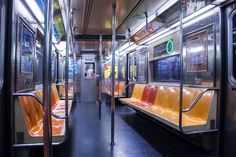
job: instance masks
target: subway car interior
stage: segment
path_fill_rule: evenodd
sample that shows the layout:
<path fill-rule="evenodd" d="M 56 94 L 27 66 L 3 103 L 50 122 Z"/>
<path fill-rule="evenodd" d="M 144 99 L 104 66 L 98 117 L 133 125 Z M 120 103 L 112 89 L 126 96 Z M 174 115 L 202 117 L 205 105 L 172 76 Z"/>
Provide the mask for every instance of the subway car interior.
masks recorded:
<path fill-rule="evenodd" d="M 236 157 L 236 24 L 236 0 L 231 0 L 0 0 L 0 157 Z"/>

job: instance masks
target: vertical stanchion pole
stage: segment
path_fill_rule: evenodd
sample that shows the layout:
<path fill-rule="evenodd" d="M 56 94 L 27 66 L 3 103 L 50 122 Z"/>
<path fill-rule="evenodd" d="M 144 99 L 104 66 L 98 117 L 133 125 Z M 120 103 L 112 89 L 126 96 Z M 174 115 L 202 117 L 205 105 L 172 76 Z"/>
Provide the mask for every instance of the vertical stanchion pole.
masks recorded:
<path fill-rule="evenodd" d="M 69 58 L 70 42 L 70 12 L 71 0 L 68 0 L 67 10 L 66 27 L 66 50 L 65 67 L 65 108 L 66 112 L 65 110 L 66 124 L 66 135 L 67 137 L 68 125 L 69 121 L 68 114 L 68 87 L 69 89 L 68 82 L 69 76 L 68 72 L 69 68 Z"/>
<path fill-rule="evenodd" d="M 101 120 L 101 111 L 102 97 L 102 34 L 100 34 L 99 41 L 99 69 L 100 73 L 99 82 L 99 120 Z"/>
<path fill-rule="evenodd" d="M 44 2 L 46 10 L 44 17 L 44 21 L 45 25 L 44 32 L 45 51 L 43 57 L 43 105 L 44 103 L 43 112 L 43 133 L 44 153 L 44 157 L 52 157 L 52 134 L 51 115 L 51 62 L 52 44 L 52 40 L 53 12 L 53 0 L 45 0 Z"/>
<path fill-rule="evenodd" d="M 183 106 L 182 108 L 183 104 L 183 24 L 182 26 L 183 20 L 183 1 L 181 1 L 180 6 L 180 98 L 179 102 L 180 100 L 179 116 L 179 127 L 180 131 L 184 132 L 183 131 L 182 126 L 182 110 Z"/>
<path fill-rule="evenodd" d="M 112 3 L 112 90 L 111 107 L 111 145 L 114 145 L 115 128 L 115 100 L 114 95 L 115 79 L 115 50 L 116 34 L 116 27 L 115 29 L 116 25 L 116 4 L 115 0 L 113 0 Z"/>
<path fill-rule="evenodd" d="M 73 90 L 74 94 L 76 89 L 75 88 L 75 70 L 76 66 L 75 68 L 76 57 L 76 53 L 74 51 L 73 56 Z"/>

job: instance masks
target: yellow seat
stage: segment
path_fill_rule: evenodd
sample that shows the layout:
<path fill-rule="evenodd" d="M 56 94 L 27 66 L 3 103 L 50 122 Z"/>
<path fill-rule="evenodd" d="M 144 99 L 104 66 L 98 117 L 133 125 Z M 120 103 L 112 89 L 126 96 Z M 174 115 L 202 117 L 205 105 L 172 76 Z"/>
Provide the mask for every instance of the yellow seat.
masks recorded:
<path fill-rule="evenodd" d="M 142 97 L 143 92 L 145 85 L 141 84 L 135 84 L 133 89 L 132 96 L 129 98 L 125 98 L 122 100 L 130 101 L 128 102 L 136 101 L 140 101 Z"/>
<path fill-rule="evenodd" d="M 155 103 L 152 107 L 147 109 L 148 111 L 177 125 L 179 125 L 179 112 L 180 108 L 179 101 L 180 96 L 179 93 L 180 91 L 178 87 L 167 87 L 159 86 L 156 98 Z M 214 92 L 210 91 L 207 91 L 201 98 L 194 108 L 188 112 L 183 112 L 182 117 L 182 125 L 184 126 L 188 126 L 203 125 L 207 123 L 213 96 Z M 192 88 L 183 88 L 183 105 L 182 109 L 188 109 L 190 106 L 194 101 L 200 94 L 204 89 Z"/>

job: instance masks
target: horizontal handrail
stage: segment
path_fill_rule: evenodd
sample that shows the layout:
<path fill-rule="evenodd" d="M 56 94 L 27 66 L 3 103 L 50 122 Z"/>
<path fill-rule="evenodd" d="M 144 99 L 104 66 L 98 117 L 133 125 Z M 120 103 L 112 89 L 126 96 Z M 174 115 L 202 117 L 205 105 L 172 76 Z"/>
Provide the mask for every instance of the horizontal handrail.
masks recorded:
<path fill-rule="evenodd" d="M 17 96 L 21 97 L 24 96 L 28 96 L 32 97 L 42 106 L 44 106 L 43 102 L 40 100 L 40 98 L 35 95 L 31 93 L 13 93 L 13 96 Z M 63 117 L 56 114 L 52 112 L 51 111 L 52 116 L 58 119 L 66 119 L 66 118 L 64 115 Z"/>
<path fill-rule="evenodd" d="M 63 86 L 65 89 L 65 85 L 62 83 L 58 83 L 53 85 L 59 86 Z M 67 89 L 70 90 L 72 92 L 73 92 L 75 91 L 69 88 Z"/>
<path fill-rule="evenodd" d="M 22 96 L 20 97 L 24 96 L 28 96 L 33 97 L 36 101 L 37 99 L 37 102 L 41 103 L 39 104 L 43 106 L 43 103 L 40 99 L 40 98 L 35 95 L 31 93 L 13 93 L 13 96 Z"/>
<path fill-rule="evenodd" d="M 208 88 L 202 91 L 199 95 L 190 106 L 188 109 L 185 109 L 181 111 L 183 112 L 188 112 L 192 110 L 201 98 L 207 91 L 215 90 L 219 90 L 219 88 L 211 87 L 212 88 Z"/>

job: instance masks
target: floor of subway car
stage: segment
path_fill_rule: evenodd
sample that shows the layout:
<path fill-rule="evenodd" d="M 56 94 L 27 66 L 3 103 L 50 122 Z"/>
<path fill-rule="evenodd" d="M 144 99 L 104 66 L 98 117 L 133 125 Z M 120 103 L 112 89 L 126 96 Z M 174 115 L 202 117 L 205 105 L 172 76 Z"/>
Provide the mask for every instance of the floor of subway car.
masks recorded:
<path fill-rule="evenodd" d="M 182 156 L 191 157 L 207 157 L 211 156 L 210 153 L 198 148 L 190 143 L 158 126 L 146 119 L 138 115 L 128 108 L 124 106 L 117 107 L 116 117 L 115 140 L 115 146 L 111 148 L 110 141 L 110 109 L 108 105 L 103 104 L 102 109 L 102 117 L 101 122 L 98 118 L 98 105 L 95 103 L 77 103 L 74 108 L 70 118 L 70 137 L 66 143 L 54 149 L 54 155 L 57 157 L 165 157 L 184 157 Z"/>

